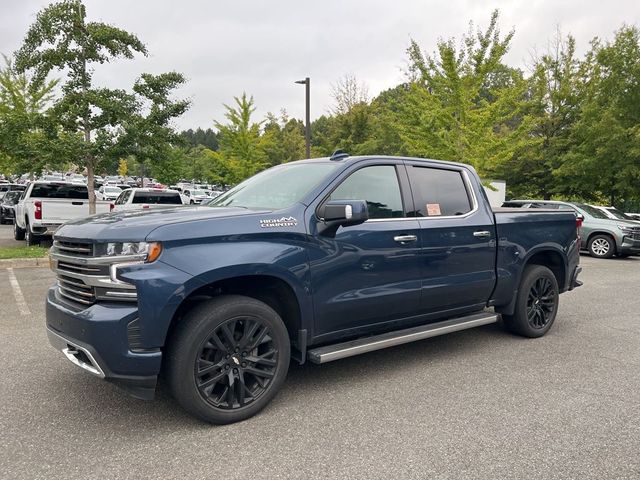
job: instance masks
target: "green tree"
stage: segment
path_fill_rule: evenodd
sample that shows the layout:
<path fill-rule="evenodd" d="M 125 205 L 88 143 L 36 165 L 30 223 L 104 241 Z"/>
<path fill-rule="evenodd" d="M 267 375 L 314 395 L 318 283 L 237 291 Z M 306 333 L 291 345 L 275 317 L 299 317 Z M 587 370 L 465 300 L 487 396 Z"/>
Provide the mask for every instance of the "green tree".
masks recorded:
<path fill-rule="evenodd" d="M 196 147 L 200 145 L 210 149 L 211 150 L 218 150 L 218 143 L 217 134 L 213 129 L 209 128 L 206 129 L 198 128 L 196 130 L 190 129 L 181 132 L 180 134 L 185 144 L 191 147 Z"/>
<path fill-rule="evenodd" d="M 305 158 L 305 134 L 303 122 L 297 119 L 290 118 L 284 109 L 279 117 L 269 113 L 265 122 L 260 140 L 260 146 L 264 151 L 267 157 L 266 161 L 269 166 L 275 165 Z"/>
<path fill-rule="evenodd" d="M 171 151 L 173 146 L 181 144 L 183 139 L 175 130 L 172 125 L 172 120 L 186 112 L 190 105 L 190 101 L 183 99 L 176 99 L 172 98 L 174 90 L 182 86 L 185 82 L 184 76 L 177 72 L 170 72 L 157 75 L 145 73 L 135 82 L 133 89 L 135 96 L 135 110 L 124 117 L 120 125 L 120 132 L 111 152 L 117 156 L 123 154 L 134 155 L 141 166 L 142 176 L 146 175 L 147 166 L 151 164 L 157 165 L 156 171 L 162 170 L 162 166 L 165 161 L 171 162 L 174 158 Z"/>
<path fill-rule="evenodd" d="M 225 104 L 227 124 L 215 120 L 214 124 L 218 131 L 219 150 L 213 156 L 224 174 L 223 183 L 228 184 L 233 184 L 251 176 L 267 166 L 267 156 L 261 143 L 261 126 L 264 122 L 254 123 L 251 118 L 255 110 L 253 97 L 247 98 L 246 92 L 240 97 L 234 97 L 235 107 L 230 106 Z"/>
<path fill-rule="evenodd" d="M 579 62 L 575 56 L 575 39 L 570 36 L 563 39 L 559 31 L 552 41 L 549 51 L 535 60 L 526 98 L 523 103 L 523 113 L 522 122 L 527 129 L 514 150 L 513 156 L 495 169 L 497 176 L 506 180 L 510 192 L 516 196 L 550 199 L 553 194 L 568 194 L 557 174 L 563 163 L 565 156 L 573 147 L 571 137 L 578 113 L 580 99 L 578 90 L 579 82 Z"/>
<path fill-rule="evenodd" d="M 406 101 L 400 104 L 394 119 L 407 152 L 412 155 L 461 161 L 472 165 L 482 173 L 490 170 L 510 157 L 517 142 L 523 136 L 516 126 L 521 112 L 521 101 L 526 90 L 526 83 L 520 71 L 508 68 L 501 62 L 507 52 L 514 32 L 501 36 L 498 24 L 498 12 L 494 11 L 489 25 L 485 31 L 473 32 L 473 25 L 462 39 L 462 46 L 458 48 L 454 39 L 438 42 L 436 54 L 432 55 L 424 54 L 413 39 L 408 49 L 410 86 L 406 96 Z"/>
<path fill-rule="evenodd" d="M 92 64 L 103 64 L 118 58 L 133 58 L 135 53 L 146 55 L 146 47 L 135 35 L 105 23 L 87 21 L 85 5 L 79 0 L 65 0 L 48 6 L 38 13 L 35 21 L 28 30 L 22 46 L 15 54 L 15 64 L 18 72 L 31 71 L 36 84 L 42 84 L 51 72 L 56 70 L 66 75 L 66 80 L 62 86 L 62 98 L 56 103 L 56 114 L 60 119 L 65 131 L 72 135 L 81 131 L 85 143 L 77 162 L 86 167 L 88 177 L 90 212 L 95 213 L 95 194 L 93 188 L 94 172 L 99 162 L 114 142 L 113 130 L 125 118 L 135 111 L 135 99 L 124 91 L 98 88 L 93 85 L 93 73 Z"/>
<path fill-rule="evenodd" d="M 621 205 L 634 202 L 637 208 L 640 197 L 638 186 L 640 179 L 640 80 L 640 28 L 633 26 L 625 26 L 616 32 L 612 42 L 603 42 L 595 38 L 579 72 L 582 80 L 580 87 L 581 103 L 577 122 L 572 132 L 573 148 L 566 153 L 565 160 L 558 173 L 562 186 L 562 194 L 596 200 L 601 195 L 612 205 Z"/>
<path fill-rule="evenodd" d="M 52 80 L 37 83 L 25 74 L 16 73 L 7 57 L 4 57 L 6 67 L 0 68 L 0 167 L 4 173 L 21 173 L 26 170 L 38 172 L 46 165 L 55 166 L 59 161 L 51 155 L 56 149 L 46 145 L 47 141 L 56 133 L 48 115 L 48 111 L 54 98 L 54 91 L 58 81 Z"/>

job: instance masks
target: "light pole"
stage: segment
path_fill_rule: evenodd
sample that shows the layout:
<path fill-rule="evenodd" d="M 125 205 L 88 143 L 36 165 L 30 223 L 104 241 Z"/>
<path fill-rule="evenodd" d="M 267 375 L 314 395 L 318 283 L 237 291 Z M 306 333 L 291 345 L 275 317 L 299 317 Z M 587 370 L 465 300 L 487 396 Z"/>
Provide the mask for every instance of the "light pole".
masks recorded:
<path fill-rule="evenodd" d="M 304 84 L 306 87 L 306 107 L 305 130 L 306 152 L 306 158 L 310 158 L 311 131 L 310 120 L 310 79 L 311 78 L 307 77 L 303 80 L 294 81 L 297 84 Z"/>

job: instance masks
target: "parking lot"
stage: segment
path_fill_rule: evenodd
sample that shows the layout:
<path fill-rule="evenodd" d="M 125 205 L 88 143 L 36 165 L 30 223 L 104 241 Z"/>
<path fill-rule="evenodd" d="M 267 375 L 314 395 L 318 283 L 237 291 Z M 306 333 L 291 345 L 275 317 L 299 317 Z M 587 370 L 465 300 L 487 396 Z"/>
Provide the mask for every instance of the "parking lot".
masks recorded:
<path fill-rule="evenodd" d="M 640 258 L 597 260 L 582 256 L 584 287 L 562 296 L 560 311 L 551 333 L 539 340 L 528 340 L 505 333 L 497 324 L 322 365 L 291 366 L 289 377 L 280 395 L 259 415 L 242 423 L 219 427 L 203 424 L 184 413 L 162 389 L 156 401 L 145 402 L 129 398 L 114 386 L 81 371 L 48 345 L 44 327 L 44 297 L 54 275 L 44 268 L 0 268 L 2 348 L 0 352 L 0 477 L 9 479 L 58 478 L 439 478 L 640 478 Z"/>

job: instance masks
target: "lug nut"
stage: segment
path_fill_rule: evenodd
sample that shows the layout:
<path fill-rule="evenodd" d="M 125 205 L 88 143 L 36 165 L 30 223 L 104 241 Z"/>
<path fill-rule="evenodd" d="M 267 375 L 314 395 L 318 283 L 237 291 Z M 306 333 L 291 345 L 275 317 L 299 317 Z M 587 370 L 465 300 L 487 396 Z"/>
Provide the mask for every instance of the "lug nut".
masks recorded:
<path fill-rule="evenodd" d="M 227 370 L 231 367 L 229 365 L 225 365 L 225 370 Z"/>
<path fill-rule="evenodd" d="M 244 352 L 243 350 L 242 355 L 244 357 L 248 356 L 247 355 L 247 352 Z"/>
<path fill-rule="evenodd" d="M 234 374 L 237 374 L 238 373 L 238 369 L 236 368 L 234 368 L 233 371 Z"/>
<path fill-rule="evenodd" d="M 243 368 L 246 368 L 247 364 L 246 362 L 242 362 L 242 364 L 241 364 Z"/>
<path fill-rule="evenodd" d="M 239 349 L 237 346 L 235 349 L 235 352 L 238 352 L 239 350 Z"/>

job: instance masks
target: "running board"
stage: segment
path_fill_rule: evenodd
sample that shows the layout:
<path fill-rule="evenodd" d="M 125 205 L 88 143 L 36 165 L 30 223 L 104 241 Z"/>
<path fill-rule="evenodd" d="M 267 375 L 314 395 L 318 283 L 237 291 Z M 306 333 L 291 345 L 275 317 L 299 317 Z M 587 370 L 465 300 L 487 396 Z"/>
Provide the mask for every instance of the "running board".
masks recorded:
<path fill-rule="evenodd" d="M 430 324 L 386 333 L 337 344 L 320 347 L 308 351 L 308 357 L 311 362 L 320 364 L 377 350 L 463 330 L 494 323 L 498 320 L 498 314 L 491 312 L 481 312 L 470 315 Z"/>

